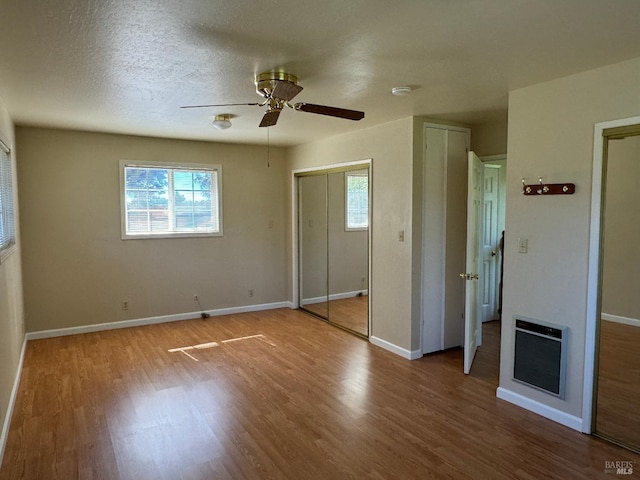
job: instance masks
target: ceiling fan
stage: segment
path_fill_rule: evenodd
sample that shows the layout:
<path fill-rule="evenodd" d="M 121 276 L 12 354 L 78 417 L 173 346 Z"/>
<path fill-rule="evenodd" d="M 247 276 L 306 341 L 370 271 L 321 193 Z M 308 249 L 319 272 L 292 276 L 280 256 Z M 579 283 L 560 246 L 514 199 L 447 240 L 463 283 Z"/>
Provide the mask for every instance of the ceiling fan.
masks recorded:
<path fill-rule="evenodd" d="M 293 104 L 288 103 L 304 89 L 298 83 L 297 76 L 284 72 L 264 72 L 255 77 L 256 92 L 266 99 L 260 103 L 237 103 L 184 106 L 180 108 L 194 108 L 240 106 L 251 106 L 268 107 L 259 126 L 268 127 L 275 125 L 282 110 L 286 106 L 295 110 L 358 121 L 364 118 L 364 112 L 302 102 Z"/>

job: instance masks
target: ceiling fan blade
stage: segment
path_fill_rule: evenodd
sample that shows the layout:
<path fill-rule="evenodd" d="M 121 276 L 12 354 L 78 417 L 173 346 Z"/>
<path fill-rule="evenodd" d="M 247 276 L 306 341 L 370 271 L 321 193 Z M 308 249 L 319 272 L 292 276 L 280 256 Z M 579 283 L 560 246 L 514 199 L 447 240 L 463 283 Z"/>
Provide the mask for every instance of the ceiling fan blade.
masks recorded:
<path fill-rule="evenodd" d="M 184 109 L 191 108 L 199 108 L 216 107 L 237 106 L 258 106 L 261 104 L 257 103 L 230 103 L 226 104 L 219 104 L 201 105 L 197 105 L 181 106 L 180 108 Z"/>
<path fill-rule="evenodd" d="M 272 126 L 276 124 L 281 111 L 282 110 L 268 110 L 264 115 L 260 124 L 259 127 L 268 127 Z"/>
<path fill-rule="evenodd" d="M 288 101 L 292 100 L 296 96 L 303 90 L 303 87 L 291 82 L 287 81 L 278 80 L 274 80 L 275 85 L 273 90 L 271 94 L 272 98 Z"/>
<path fill-rule="evenodd" d="M 356 121 L 361 120 L 365 116 L 364 112 L 339 108 L 320 105 L 305 103 L 298 103 L 294 105 L 294 109 L 310 113 L 320 114 L 329 116 L 342 118 Z"/>

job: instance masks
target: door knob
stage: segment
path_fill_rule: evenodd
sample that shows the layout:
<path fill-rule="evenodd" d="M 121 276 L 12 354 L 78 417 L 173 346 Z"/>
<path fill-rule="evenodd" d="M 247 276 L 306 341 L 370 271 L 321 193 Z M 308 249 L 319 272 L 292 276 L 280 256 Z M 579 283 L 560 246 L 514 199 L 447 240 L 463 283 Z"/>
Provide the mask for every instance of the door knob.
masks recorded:
<path fill-rule="evenodd" d="M 491 252 L 491 256 L 496 256 L 497 254 L 496 250 L 492 250 Z"/>

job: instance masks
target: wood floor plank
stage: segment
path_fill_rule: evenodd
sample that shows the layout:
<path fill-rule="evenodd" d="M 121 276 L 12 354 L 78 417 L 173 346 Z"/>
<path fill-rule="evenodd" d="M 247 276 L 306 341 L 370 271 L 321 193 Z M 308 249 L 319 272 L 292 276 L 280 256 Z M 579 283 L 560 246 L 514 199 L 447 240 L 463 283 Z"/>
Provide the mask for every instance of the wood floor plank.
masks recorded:
<path fill-rule="evenodd" d="M 23 372 L 0 475 L 1 480 L 28 479 L 361 479 L 467 479 L 612 478 L 605 473 L 605 461 L 634 461 L 640 469 L 639 455 L 569 429 L 495 398 L 498 356 L 491 352 L 491 342 L 499 342 L 499 325 L 486 335 L 470 376 L 462 375 L 462 352 L 456 349 L 410 362 L 301 312 L 283 309 L 30 341 L 27 346 Z"/>

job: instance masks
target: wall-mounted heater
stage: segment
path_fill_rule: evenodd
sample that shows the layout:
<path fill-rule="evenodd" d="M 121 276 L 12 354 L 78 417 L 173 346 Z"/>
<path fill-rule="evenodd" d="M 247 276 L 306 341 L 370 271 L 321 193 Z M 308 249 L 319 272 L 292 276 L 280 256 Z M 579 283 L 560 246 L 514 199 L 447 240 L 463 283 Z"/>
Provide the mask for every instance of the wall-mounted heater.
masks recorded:
<path fill-rule="evenodd" d="M 567 328 L 535 320 L 519 318 L 515 318 L 515 353 L 513 379 L 563 399 L 565 394 Z"/>

